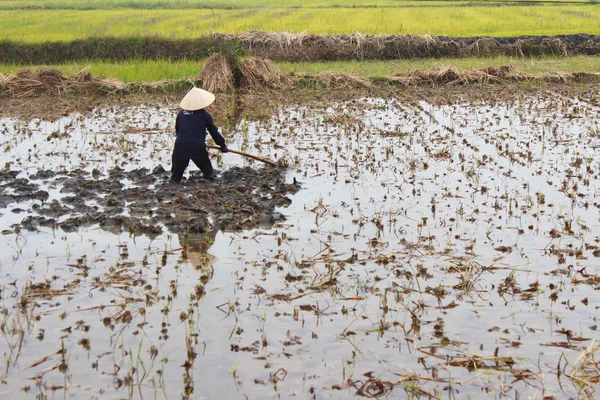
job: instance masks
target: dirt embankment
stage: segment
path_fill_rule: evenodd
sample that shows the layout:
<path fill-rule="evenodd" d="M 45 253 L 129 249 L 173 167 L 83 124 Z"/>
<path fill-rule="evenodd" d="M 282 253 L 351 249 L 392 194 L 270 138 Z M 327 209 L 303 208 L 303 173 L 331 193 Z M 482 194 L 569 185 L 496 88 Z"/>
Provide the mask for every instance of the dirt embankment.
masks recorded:
<path fill-rule="evenodd" d="M 55 64 L 68 62 L 94 60 L 167 59 L 175 60 L 188 59 L 201 59 L 225 49 L 231 52 L 246 52 L 248 55 L 278 61 L 374 60 L 508 55 L 522 57 L 549 55 L 561 56 L 574 55 L 600 55 L 600 36 L 581 34 L 555 36 L 491 37 L 476 37 L 470 38 L 403 35 L 365 35 L 358 33 L 350 35 L 311 35 L 300 33 L 250 31 L 239 34 L 216 34 L 195 39 L 170 39 L 151 37 L 127 38 L 92 38 L 68 42 L 25 43 L 9 41 L 0 41 L 0 58 L 3 62 L 26 65 Z"/>
<path fill-rule="evenodd" d="M 193 85 L 199 86 L 216 93 L 234 93 L 237 89 L 247 92 L 270 92 L 291 89 L 357 89 L 417 86 L 450 86 L 480 84 L 496 84 L 525 82 L 564 83 L 597 83 L 600 79 L 600 75 L 596 73 L 580 72 L 557 72 L 538 75 L 522 73 L 510 65 L 458 71 L 455 67 L 449 66 L 435 67 L 426 71 L 412 71 L 374 78 L 347 74 L 336 74 L 328 73 L 310 74 L 282 73 L 270 60 L 258 59 L 250 59 L 240 62 L 240 70 L 235 73 L 228 64 L 223 67 L 219 62 L 214 63 L 210 60 L 220 55 L 216 54 L 207 60 L 200 75 L 185 79 L 148 82 L 125 83 L 117 79 L 106 79 L 93 77 L 86 69 L 67 77 L 56 69 L 45 69 L 35 73 L 25 68 L 14 74 L 0 75 L 0 99 L 30 99 L 41 96 L 52 96 L 56 99 L 68 97 L 73 94 L 88 96 L 137 93 L 145 95 L 155 93 L 184 93 Z M 233 79 L 239 71 L 240 79 Z"/>
<path fill-rule="evenodd" d="M 168 182 L 168 173 L 160 166 L 151 171 L 144 169 L 137 169 L 127 172 L 119 168 L 111 169 L 106 177 L 95 170 L 90 173 L 78 170 L 63 173 L 46 170 L 41 170 L 26 178 L 19 177 L 18 171 L 0 170 L 0 213 L 9 211 L 18 215 L 22 213 L 27 215 L 18 223 L 2 231 L 3 235 L 24 230 L 35 231 L 44 226 L 69 232 L 96 224 L 103 230 L 114 232 L 129 232 L 134 235 L 160 235 L 166 228 L 169 232 L 183 234 L 204 234 L 210 229 L 234 230 L 248 229 L 264 226 L 270 227 L 285 218 L 275 208 L 289 205 L 292 201 L 286 196 L 299 190 L 298 184 L 285 184 L 282 170 L 269 167 L 257 170 L 247 167 L 230 169 L 213 183 L 192 176 L 185 185 L 173 185 Z M 20 204 L 32 202 L 31 210 L 20 209 Z M 125 188 L 123 180 L 129 181 L 129 185 Z M 48 191 L 59 194 L 52 197 Z M 212 218 L 212 228 L 207 218 Z"/>
<path fill-rule="evenodd" d="M 315 35 L 252 31 L 235 35 L 223 34 L 214 35 L 216 39 L 225 41 L 238 40 L 251 55 L 277 61 L 322 61 L 407 59 L 418 58 L 449 58 L 479 56 L 494 56 L 503 55 L 519 57 L 527 57 L 547 55 L 561 56 L 576 55 L 600 55 L 600 37 L 584 34 L 553 36 L 492 37 L 476 37 L 470 38 L 403 35 L 363 35 L 359 33 L 348 35 Z"/>

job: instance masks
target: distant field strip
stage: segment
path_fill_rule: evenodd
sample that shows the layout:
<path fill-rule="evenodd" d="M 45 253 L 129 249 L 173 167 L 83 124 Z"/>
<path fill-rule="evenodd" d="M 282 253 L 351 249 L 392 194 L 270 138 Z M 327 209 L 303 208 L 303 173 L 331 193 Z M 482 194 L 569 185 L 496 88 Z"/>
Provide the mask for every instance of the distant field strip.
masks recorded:
<path fill-rule="evenodd" d="M 252 30 L 303 32 L 318 34 L 332 34 L 360 32 L 367 34 L 402 34 L 458 36 L 462 37 L 487 36 L 554 35 L 579 33 L 600 34 L 600 5 L 571 5 L 480 7 L 443 7 L 384 8 L 276 9 L 217 10 L 105 10 L 78 11 L 74 10 L 38 10 L 0 11 L 0 40 L 30 42 L 69 41 L 91 37 L 120 36 L 157 36 L 165 38 L 194 38 L 215 32 L 236 33 Z"/>
<path fill-rule="evenodd" d="M 548 57 L 536 59 L 526 59 L 501 56 L 484 58 L 474 57 L 459 59 L 435 59 L 379 61 L 317 62 L 296 63 L 282 62 L 275 63 L 282 72 L 292 72 L 302 74 L 334 73 L 348 74 L 374 78 L 383 77 L 399 73 L 404 73 L 415 70 L 425 71 L 435 67 L 452 66 L 461 72 L 473 68 L 499 67 L 505 65 L 512 64 L 518 71 L 529 74 L 545 74 L 559 72 L 585 72 L 596 73 L 600 72 L 600 57 L 588 57 L 584 56 L 559 58 Z M 15 65 L 0 65 L 0 74 L 10 74 L 27 67 L 35 72 L 45 68 L 55 68 L 67 75 L 76 73 L 88 67 L 93 76 L 101 78 L 116 78 L 126 82 L 154 82 L 167 79 L 181 80 L 197 76 L 202 68 L 204 61 L 184 61 L 172 62 L 164 60 L 156 61 L 150 60 L 146 61 L 132 60 L 134 61 L 114 63 L 110 62 L 76 63 L 35 67 Z"/>
<path fill-rule="evenodd" d="M 21 69 L 26 68 L 36 72 L 42 69 L 49 68 L 58 69 L 66 75 L 71 75 L 88 67 L 93 76 L 103 78 L 116 78 L 126 82 L 153 82 L 168 79 L 184 79 L 195 76 L 199 74 L 204 62 L 203 60 L 185 61 L 180 61 L 172 62 L 168 60 L 133 60 L 125 62 L 104 62 L 82 63 L 74 63 L 45 66 L 23 66 L 8 64 L 0 64 L 0 74 L 6 74 L 13 73 Z"/>
<path fill-rule="evenodd" d="M 405 1 L 389 0 L 355 0 L 351 1 L 292 0 L 284 2 L 280 0 L 210 0 L 206 1 L 188 0 L 174 0 L 170 1 L 160 0 L 63 0 L 0 0 L 0 9 L 8 10 L 27 9 L 37 9 L 41 10 L 60 9 L 86 10 L 99 9 L 117 9 L 121 8 L 134 9 L 220 9 L 225 10 L 267 8 L 330 8 L 334 9 L 347 8 L 389 8 L 423 6 L 439 7 L 444 6 L 464 6 L 468 7 L 485 4 L 492 5 L 522 3 L 579 3 L 594 3 L 588 0 L 480 0 L 472 2 L 468 1 L 453 1 L 409 0 Z"/>

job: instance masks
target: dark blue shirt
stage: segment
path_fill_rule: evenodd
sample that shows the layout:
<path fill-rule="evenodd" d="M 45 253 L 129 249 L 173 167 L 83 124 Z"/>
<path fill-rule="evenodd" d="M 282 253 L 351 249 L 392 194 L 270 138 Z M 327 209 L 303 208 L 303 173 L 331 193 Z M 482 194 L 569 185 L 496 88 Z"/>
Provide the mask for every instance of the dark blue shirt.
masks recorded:
<path fill-rule="evenodd" d="M 225 145 L 225 140 L 221 135 L 215 125 L 211 116 L 205 109 L 191 111 L 183 110 L 177 115 L 175 128 L 177 137 L 175 144 L 174 157 L 178 159 L 192 159 L 198 157 L 200 151 L 206 149 L 206 134 L 207 130 L 217 145 L 221 147 Z"/>

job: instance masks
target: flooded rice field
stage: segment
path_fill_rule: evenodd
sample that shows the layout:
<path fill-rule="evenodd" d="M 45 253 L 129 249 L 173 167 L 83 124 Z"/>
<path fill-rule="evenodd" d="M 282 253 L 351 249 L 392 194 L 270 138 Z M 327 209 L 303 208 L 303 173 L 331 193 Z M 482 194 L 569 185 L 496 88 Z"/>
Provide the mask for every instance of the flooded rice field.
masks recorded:
<path fill-rule="evenodd" d="M 88 114 L 68 114 L 54 121 L 1 119 L 0 189 L 1 369 L 0 398 L 232 398 L 546 398 L 593 398 L 600 378 L 597 325 L 600 278 L 600 201 L 597 197 L 600 140 L 599 107 L 583 99 L 546 95 L 517 98 L 510 102 L 466 102 L 444 105 L 370 97 L 331 104 L 286 106 L 268 120 L 240 119 L 226 133 L 231 148 L 279 160 L 288 169 L 266 168 L 231 154 L 212 154 L 221 176 L 214 182 L 203 181 L 195 169 L 181 187 L 168 184 L 175 112 L 171 104 L 99 108 Z"/>

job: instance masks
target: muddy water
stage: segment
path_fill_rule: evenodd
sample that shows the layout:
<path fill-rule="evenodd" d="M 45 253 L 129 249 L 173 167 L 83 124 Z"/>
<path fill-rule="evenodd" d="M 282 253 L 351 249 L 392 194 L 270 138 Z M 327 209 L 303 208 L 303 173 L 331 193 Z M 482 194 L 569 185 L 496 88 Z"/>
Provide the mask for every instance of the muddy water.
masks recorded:
<path fill-rule="evenodd" d="M 102 108 L 89 115 L 68 115 L 54 122 L 2 119 L 1 227 L 2 355 L 0 397 L 133 398 L 350 398 L 358 396 L 481 398 L 498 397 L 592 397 L 599 375 L 594 365 L 600 253 L 597 149 L 600 144 L 599 109 L 585 100 L 546 95 L 539 98 L 517 98 L 511 103 L 468 103 L 439 105 L 370 98 L 335 104 L 283 108 L 268 121 L 242 120 L 228 133 L 232 147 L 289 163 L 285 177 L 229 154 L 213 157 L 224 175 L 214 183 L 202 181 L 193 172 L 185 186 L 174 188 L 166 183 L 169 165 L 173 111 L 166 107 Z M 131 217 L 149 231 L 111 218 L 108 226 L 106 215 Z"/>

